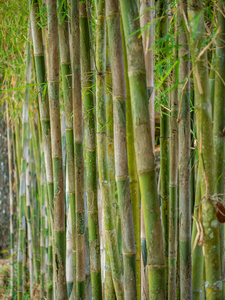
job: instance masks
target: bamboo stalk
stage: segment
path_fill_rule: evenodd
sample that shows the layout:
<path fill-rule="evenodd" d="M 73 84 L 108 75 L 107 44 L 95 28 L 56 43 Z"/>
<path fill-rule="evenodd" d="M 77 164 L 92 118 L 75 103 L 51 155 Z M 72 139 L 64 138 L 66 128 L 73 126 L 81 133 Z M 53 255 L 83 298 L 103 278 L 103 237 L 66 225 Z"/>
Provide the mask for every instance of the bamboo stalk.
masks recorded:
<path fill-rule="evenodd" d="M 80 3 L 80 19 L 81 33 L 80 37 L 81 57 L 81 68 L 82 88 L 84 116 L 84 133 L 85 151 L 86 159 L 85 157 L 86 179 L 87 204 L 89 235 L 90 257 L 91 278 L 92 288 L 92 297 L 97 300 L 102 298 L 101 275 L 100 248 L 99 226 L 98 217 L 97 189 L 96 166 L 96 147 L 95 126 L 94 103 L 92 88 L 92 82 L 90 50 L 90 42 L 87 12 L 87 3 Z"/>
<path fill-rule="evenodd" d="M 159 100 L 161 105 L 160 108 L 160 165 L 161 199 L 162 218 L 163 230 L 164 247 L 166 267 L 166 286 L 168 286 L 168 267 L 169 227 L 169 201 L 170 161 L 170 156 L 169 158 L 170 151 L 169 146 L 170 148 L 170 125 L 169 121 L 170 121 L 168 112 L 166 108 L 169 104 L 168 95 L 164 92 L 168 86 L 168 80 L 163 81 L 162 90 L 163 94 Z M 167 63 L 165 60 L 167 48 L 168 20 L 168 0 L 160 0 L 157 4 L 156 10 L 157 14 L 160 19 L 158 27 L 158 39 L 161 40 L 161 39 L 165 40 L 160 43 L 160 48 L 159 59 L 164 61 L 161 66 L 162 70 L 162 75 L 163 77 L 167 70 Z"/>
<path fill-rule="evenodd" d="M 72 29 L 72 49 L 73 55 L 72 59 L 73 77 L 73 115 L 74 121 L 73 125 L 74 133 L 75 164 L 75 183 L 76 205 L 76 295 L 77 299 L 83 299 L 85 294 L 85 282 L 86 278 L 85 265 L 85 215 L 84 192 L 84 169 L 83 146 L 83 131 L 82 108 L 81 87 L 80 64 L 80 39 L 79 16 L 79 1 L 77 0 L 72 2 L 72 19 L 71 23 Z"/>
<path fill-rule="evenodd" d="M 61 0 L 57 0 L 58 4 L 59 12 L 59 31 L 60 53 L 62 76 L 63 87 L 64 105 L 65 112 L 66 146 L 66 179 L 68 184 L 67 195 L 66 197 L 69 199 L 72 224 L 72 236 L 74 245 L 73 247 L 74 263 L 73 267 L 74 271 L 74 282 L 76 278 L 75 274 L 76 274 L 75 268 L 76 268 L 75 262 L 76 258 L 75 248 L 76 246 L 75 238 L 76 240 L 75 227 L 75 184 L 74 151 L 74 140 L 73 121 L 72 116 L 73 110 L 72 87 L 72 72 L 70 54 L 69 36 L 69 32 L 67 12 L 67 5 L 66 1 Z M 68 298 L 72 290 L 72 286 L 68 291 Z M 73 16 L 73 9 L 74 1 L 72 1 L 72 18 Z M 73 29 L 73 22 L 72 24 L 72 31 Z M 72 34 L 73 37 L 73 31 Z"/>
<path fill-rule="evenodd" d="M 188 79 L 188 83 L 185 86 L 185 83 L 178 86 L 178 94 L 180 109 L 178 130 L 179 128 L 179 236 L 180 258 L 180 297 L 183 299 L 190 299 L 192 294 L 191 263 L 191 210 L 190 179 L 190 82 Z M 187 38 L 185 33 L 181 10 L 178 10 L 178 22 L 179 30 L 184 30 L 179 33 L 178 40 L 179 49 L 178 53 L 180 61 L 179 68 L 179 82 L 186 82 L 190 72 L 190 62 L 188 61 L 189 55 L 189 50 Z M 187 7 L 184 1 L 183 1 L 185 13 L 187 11 Z"/>
<path fill-rule="evenodd" d="M 13 185 L 13 174 L 12 153 L 12 146 L 11 142 L 12 138 L 12 127 L 11 122 L 9 116 L 9 110 L 10 108 L 7 100 L 6 104 L 7 124 L 7 136 L 8 156 L 9 177 L 9 194 L 10 214 L 10 269 L 11 289 L 11 296 L 13 295 L 14 289 L 14 238 L 14 230 L 13 226 L 14 218 L 14 212 Z"/>
<path fill-rule="evenodd" d="M 58 35 L 57 6 L 55 0 L 47 0 L 48 16 L 48 31 L 49 53 L 49 95 L 50 117 L 51 134 L 52 156 L 54 183 L 54 229 L 53 227 L 54 235 L 54 264 L 57 295 L 58 299 L 61 300 L 67 299 L 67 292 L 65 270 L 65 212 L 64 195 L 63 178 L 62 155 L 60 119 L 59 87 L 59 76 Z M 48 173 L 47 175 L 47 181 L 48 179 Z M 51 199 L 50 204 L 51 206 Z"/>
<path fill-rule="evenodd" d="M 178 208 L 178 201 L 177 197 L 178 193 L 178 126 L 177 122 L 178 110 L 178 90 L 176 87 L 171 94 L 171 105 L 170 128 L 170 137 L 171 135 L 170 144 L 170 165 L 169 202 L 169 240 L 168 263 L 168 299 L 176 299 L 176 285 L 177 277 L 176 279 L 177 267 L 177 232 L 178 216 L 177 212 Z M 175 24 L 175 31 L 176 45 L 174 51 L 174 61 L 178 60 L 177 39 L 177 24 Z M 176 67 L 173 72 L 173 84 L 177 86 L 178 80 L 178 67 Z"/>
<path fill-rule="evenodd" d="M 120 18 L 118 2 L 117 0 L 113 1 L 106 1 L 106 7 L 108 31 L 109 46 L 111 57 L 113 85 L 113 112 L 114 134 L 115 158 L 115 167 L 118 195 L 118 199 L 122 228 L 123 261 L 124 267 L 124 299 L 136 299 L 137 295 L 136 288 L 136 255 L 134 231 L 130 190 L 128 172 L 127 149 L 125 123 L 126 117 L 126 89 L 124 69 L 123 56 L 122 40 L 120 26 Z"/>
<path fill-rule="evenodd" d="M 106 35 L 105 12 L 105 0 L 100 0 L 98 4 L 97 32 L 96 49 L 96 65 L 97 69 L 96 88 L 97 125 L 97 143 L 98 155 L 99 173 L 99 177 L 104 215 L 106 245 L 108 246 L 113 281 L 117 299 L 123 299 L 123 288 L 118 248 L 114 220 L 113 220 L 111 183 L 107 163 L 108 158 L 107 156 L 106 123 L 106 80 L 105 76 L 106 66 Z"/>
<path fill-rule="evenodd" d="M 21 167 L 20 183 L 19 202 L 19 231 L 18 244 L 17 263 L 18 272 L 17 295 L 17 300 L 23 300 L 23 293 L 26 280 L 23 283 L 23 272 L 24 274 L 23 265 L 24 256 L 25 240 L 25 233 L 26 221 L 25 216 L 26 194 L 26 170 L 28 151 L 28 117 L 29 95 L 29 85 L 31 81 L 31 66 L 30 43 L 28 40 L 27 45 L 27 49 L 26 54 L 27 58 L 26 65 L 26 83 L 27 87 L 25 89 L 25 93 L 23 103 L 22 131 L 22 144 Z"/>
<path fill-rule="evenodd" d="M 150 299 L 165 299 L 165 263 L 163 246 L 162 227 L 161 223 L 156 180 L 155 166 L 153 148 L 150 127 L 148 108 L 147 87 L 146 83 L 145 64 L 142 44 L 141 39 L 136 38 L 138 34 L 132 34 L 139 29 L 138 11 L 135 0 L 130 1 L 124 0 L 120 0 L 121 9 L 126 41 L 128 64 L 128 69 L 131 97 L 134 133 L 134 140 L 138 174 L 142 199 L 147 242 L 148 260 L 149 284 L 149 295 Z"/>
<path fill-rule="evenodd" d="M 115 175 L 114 139 L 113 116 L 113 108 L 112 85 L 112 75 L 110 59 L 109 50 L 109 46 L 108 35 L 106 38 L 106 76 L 105 74 L 106 80 L 106 135 L 107 153 L 108 173 L 110 185 L 110 196 L 112 208 L 112 213 L 115 219 L 117 215 L 117 220 L 115 223 L 115 230 L 117 230 L 117 223 L 121 223 L 120 220 L 120 216 L 116 214 L 117 203 L 115 197 Z M 108 299 L 115 297 L 115 292 L 113 282 L 112 274 L 112 270 L 110 262 L 109 247 L 107 242 L 105 238 L 105 262 L 104 260 L 105 266 L 105 289 L 106 293 L 105 294 Z M 116 234 L 118 243 L 120 261 L 122 261 L 122 253 L 120 245 L 121 245 L 121 241 L 119 238 L 118 234 Z M 123 273 L 122 266 L 121 266 L 121 270 Z"/>
<path fill-rule="evenodd" d="M 27 227 L 28 247 L 29 270 L 30 281 L 29 285 L 30 295 L 32 295 L 34 286 L 34 269 L 33 262 L 35 258 L 34 256 L 33 258 L 33 239 L 32 232 L 31 217 L 32 219 L 31 210 L 31 192 L 30 163 L 30 150 L 29 150 L 27 159 L 26 178 L 26 211 Z M 30 131 L 28 128 L 28 134 L 30 137 Z"/>
<path fill-rule="evenodd" d="M 202 291 L 203 269 L 203 255 L 202 248 L 198 243 L 195 247 L 195 241 L 197 233 L 197 226 L 196 221 L 194 221 L 192 231 L 192 299 L 194 300 L 198 300 L 202 299 Z M 200 166 L 199 166 L 197 178 L 196 189 L 196 193 L 194 211 L 194 216 L 195 220 L 198 220 L 199 214 L 199 206 L 201 198 L 201 183 L 200 178 L 201 174 L 203 176 L 201 173 Z"/>
<path fill-rule="evenodd" d="M 140 216 L 139 193 L 139 189 L 138 180 L 136 159 L 135 154 L 133 125 L 131 103 L 130 90 L 128 74 L 128 70 L 127 55 L 125 39 L 122 21 L 121 23 L 121 28 L 123 48 L 124 60 L 124 64 L 126 87 L 126 126 L 127 132 L 126 136 L 127 140 L 127 150 L 128 164 L 130 187 L 131 198 L 132 208 L 134 227 L 135 240 L 136 252 L 136 281 L 137 295 L 137 299 L 141 299 L 141 258 L 140 225 Z M 147 264 L 147 252 L 146 254 L 146 266 Z M 145 240 L 145 250 L 146 248 L 146 238 Z"/>
<path fill-rule="evenodd" d="M 45 250 L 45 180 L 44 176 L 45 178 L 44 170 L 45 172 L 44 159 L 43 147 L 42 145 L 41 162 L 41 184 L 40 203 L 40 250 L 41 270 L 40 278 L 41 292 L 41 300 L 45 300 L 45 279 L 46 269 Z"/>
<path fill-rule="evenodd" d="M 202 43 L 205 37 L 204 13 L 200 15 L 199 20 L 196 27 L 195 18 L 203 8 L 203 2 L 201 1 L 196 2 L 191 0 L 188 7 L 189 29 L 191 34 L 190 45 L 194 73 L 195 87 L 195 100 L 197 124 L 199 132 L 200 161 L 203 167 L 204 181 L 202 184 L 202 216 L 205 244 L 204 242 L 205 260 L 205 268 L 206 282 L 208 282 L 208 286 L 206 288 L 206 299 L 222 299 L 222 292 L 220 287 L 221 283 L 221 271 L 220 250 L 219 227 L 219 223 L 216 216 L 215 202 L 212 198 L 215 190 L 215 174 L 214 155 L 212 126 L 211 105 L 209 99 L 208 69 L 206 65 L 207 57 L 207 52 L 202 53 L 200 58 L 197 61 L 197 58 L 202 49 Z"/>
<path fill-rule="evenodd" d="M 215 72 L 214 107 L 214 115 L 213 138 L 214 144 L 215 166 L 215 193 L 223 195 L 224 193 L 224 179 L 225 171 L 224 164 L 225 148 L 225 100 L 224 96 L 225 90 L 224 83 L 222 80 L 225 76 L 225 63 L 224 59 L 225 51 L 225 45 L 224 41 L 225 33 L 224 1 L 220 0 L 218 4 L 218 32 L 216 40 L 216 68 L 217 72 Z M 222 223 L 220 226 L 221 243 L 222 267 L 223 295 L 225 298 L 225 269 L 224 254 L 224 226 Z"/>
<path fill-rule="evenodd" d="M 35 64 L 38 87 L 38 95 L 41 126 L 45 159 L 46 173 L 47 182 L 48 190 L 49 204 L 51 225 L 51 229 L 53 232 L 53 201 L 54 197 L 53 184 L 53 174 L 52 155 L 51 134 L 50 123 L 49 102 L 49 98 L 47 86 L 47 74 L 45 65 L 44 48 L 41 27 L 37 24 L 40 24 L 40 20 L 39 5 L 37 0 L 33 1 L 29 0 L 31 12 L 31 25 L 34 53 Z M 50 245 L 49 249 L 48 266 L 48 279 L 47 298 L 52 300 L 53 294 L 53 282 L 52 261 L 52 248 Z M 36 169 L 38 174 L 40 174 L 39 168 L 41 163 L 36 162 Z M 39 193 L 41 192 L 40 185 L 39 187 Z M 33 133 L 33 138 L 35 138 L 34 131 Z M 38 185 L 40 181 L 38 177 Z M 53 241 L 49 241 L 51 245 Z M 50 239 L 52 238 L 50 235 Z"/>

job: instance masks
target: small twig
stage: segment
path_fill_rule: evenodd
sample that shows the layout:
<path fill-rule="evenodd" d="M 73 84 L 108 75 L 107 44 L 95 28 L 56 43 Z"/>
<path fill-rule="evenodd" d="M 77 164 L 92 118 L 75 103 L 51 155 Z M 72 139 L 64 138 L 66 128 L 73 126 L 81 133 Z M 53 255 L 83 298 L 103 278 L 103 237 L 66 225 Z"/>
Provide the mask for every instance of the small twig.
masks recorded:
<path fill-rule="evenodd" d="M 200 95 L 204 94 L 203 93 L 202 85 L 201 84 L 200 77 L 198 71 L 197 64 L 196 66 L 196 72 L 195 77 L 196 75 L 196 80 L 198 87 Z"/>
<path fill-rule="evenodd" d="M 220 28 L 218 28 L 215 34 L 215 35 L 211 41 L 200 51 L 199 55 L 198 55 L 196 60 L 199 60 L 200 58 L 211 45 L 213 43 L 217 36 L 219 29 Z"/>
<path fill-rule="evenodd" d="M 159 105 L 171 113 L 171 109 L 168 108 L 162 104 Z"/>
<path fill-rule="evenodd" d="M 190 33 L 190 30 L 187 18 L 185 12 L 183 8 L 183 4 L 181 0 L 180 2 L 180 8 L 181 14 L 183 14 L 184 19 L 186 27 L 189 33 Z"/>
<path fill-rule="evenodd" d="M 219 73 L 212 65 L 209 61 L 208 63 L 213 71 L 215 71 L 215 72 L 219 77 L 223 83 L 225 87 L 225 82 Z"/>

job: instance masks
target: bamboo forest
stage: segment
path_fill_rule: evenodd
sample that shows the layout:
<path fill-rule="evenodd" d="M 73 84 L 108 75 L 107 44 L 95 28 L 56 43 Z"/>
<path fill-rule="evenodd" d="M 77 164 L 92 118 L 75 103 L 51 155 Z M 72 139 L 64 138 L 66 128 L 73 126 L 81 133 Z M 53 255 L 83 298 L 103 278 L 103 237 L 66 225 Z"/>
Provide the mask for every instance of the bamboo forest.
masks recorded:
<path fill-rule="evenodd" d="M 83 300 L 190 300 L 225 300 L 225 8 L 225 0 L 2 0 L 0 4 L 0 210 L 0 299 Z"/>

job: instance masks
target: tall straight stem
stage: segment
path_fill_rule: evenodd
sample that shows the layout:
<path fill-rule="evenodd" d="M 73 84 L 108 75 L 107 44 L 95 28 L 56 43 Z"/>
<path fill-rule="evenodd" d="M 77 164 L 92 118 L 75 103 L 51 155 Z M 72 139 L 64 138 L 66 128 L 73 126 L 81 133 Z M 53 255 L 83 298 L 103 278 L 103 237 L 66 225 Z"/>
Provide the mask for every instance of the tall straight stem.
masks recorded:
<path fill-rule="evenodd" d="M 225 169 L 224 165 L 225 149 L 225 95 L 224 97 L 225 89 L 224 84 L 221 79 L 225 77 L 225 45 L 224 41 L 225 33 L 224 1 L 220 0 L 218 3 L 218 33 L 216 43 L 216 68 L 215 77 L 214 110 L 214 119 L 213 136 L 214 144 L 215 166 L 215 177 L 216 181 L 215 186 L 215 193 L 220 195 L 224 195 L 224 175 Z M 222 261 L 222 269 L 223 291 L 223 298 L 225 295 L 225 273 L 224 250 L 224 226 L 222 223 L 220 230 L 221 239 Z"/>
<path fill-rule="evenodd" d="M 160 102 L 163 106 L 160 107 L 160 169 L 161 191 L 161 198 L 162 218 L 163 230 L 164 246 L 166 266 L 166 287 L 168 280 L 168 267 L 169 227 L 169 191 L 170 159 L 169 155 L 170 137 L 170 127 L 168 111 L 164 108 L 169 105 L 169 101 L 168 96 L 165 91 L 168 86 L 168 80 L 166 79 L 163 83 L 161 93 L 164 93 L 160 98 Z M 167 70 L 167 62 L 165 61 L 167 48 L 168 20 L 167 14 L 168 6 L 168 0 L 160 0 L 157 5 L 156 10 L 157 14 L 160 19 L 158 27 L 158 39 L 161 40 L 161 39 L 166 41 L 160 42 L 160 52 L 159 56 L 161 61 L 164 61 L 161 65 L 162 71 L 162 76 L 164 76 Z"/>
<path fill-rule="evenodd" d="M 71 22 L 72 32 L 72 54 L 73 52 L 72 60 L 73 82 L 73 121 L 74 137 L 75 159 L 75 183 L 76 205 L 76 295 L 77 299 L 83 299 L 85 294 L 85 282 L 86 278 L 85 265 L 85 214 L 84 191 L 84 168 L 83 145 L 83 128 L 82 109 L 81 86 L 80 61 L 80 38 L 79 15 L 79 0 L 73 0 L 72 3 L 72 18 Z"/>
<path fill-rule="evenodd" d="M 170 128 L 170 137 L 171 135 L 170 144 L 170 167 L 169 200 L 169 238 L 168 261 L 168 299 L 172 300 L 176 298 L 176 289 L 177 257 L 177 226 L 178 220 L 177 215 L 178 205 L 177 201 L 178 189 L 178 126 L 177 122 L 178 110 L 178 90 L 176 87 L 171 94 L 171 105 Z M 176 67 L 173 72 L 173 84 L 177 86 L 178 80 L 178 67 Z M 177 35 L 177 27 L 175 27 L 175 32 L 176 44 L 174 52 L 174 58 L 175 62 L 178 58 L 177 43 L 176 33 Z M 177 24 L 174 25 L 177 26 Z"/>
<path fill-rule="evenodd" d="M 54 183 L 54 260 L 55 275 L 57 295 L 59 300 L 67 299 L 67 292 L 65 270 L 65 211 L 64 194 L 63 177 L 62 154 L 61 137 L 60 114 L 59 91 L 59 60 L 58 37 L 58 30 L 57 9 L 56 0 L 47 0 L 48 16 L 48 32 L 49 54 L 49 100 L 50 112 L 51 134 L 52 156 Z"/>
<path fill-rule="evenodd" d="M 10 262 L 11 264 L 10 269 L 11 289 L 11 296 L 13 295 L 14 287 L 14 230 L 13 226 L 14 218 L 14 212 L 13 185 L 13 173 L 12 152 L 12 129 L 11 122 L 9 118 L 9 105 L 7 101 L 6 103 L 7 123 L 7 136 L 8 156 L 9 177 L 9 194 L 10 214 Z"/>
<path fill-rule="evenodd" d="M 155 163 L 151 134 L 149 115 L 145 67 L 143 48 L 141 39 L 138 39 L 138 34 L 137 32 L 140 27 L 138 15 L 138 11 L 135 0 L 120 0 L 122 16 L 126 41 L 128 64 L 128 71 L 130 87 L 133 120 L 135 149 L 137 165 L 144 215 L 146 233 L 148 257 L 149 287 L 149 295 L 150 299 L 165 299 L 165 265 L 162 230 L 156 180 Z"/>
<path fill-rule="evenodd" d="M 66 177 L 67 185 L 66 197 L 69 199 L 71 216 L 72 226 L 73 252 L 73 263 L 74 261 L 73 269 L 74 271 L 73 273 L 74 283 L 76 279 L 75 273 L 76 275 L 75 267 L 76 254 L 75 249 L 76 249 L 75 218 L 75 178 L 74 155 L 74 142 L 73 121 L 72 117 L 73 111 L 72 86 L 72 73 L 70 53 L 69 35 L 69 31 L 67 11 L 67 5 L 66 1 L 61 0 L 57 0 L 58 4 L 59 12 L 59 31 L 60 53 L 63 88 L 64 105 L 65 115 L 66 144 Z M 73 283 L 69 283 L 68 290 L 68 297 L 70 297 L 71 292 Z M 72 1 L 72 9 L 74 6 L 74 1 Z M 72 14 L 73 16 L 73 9 Z"/>
<path fill-rule="evenodd" d="M 206 288 L 206 299 L 222 299 L 221 278 L 220 238 L 219 231 L 219 223 L 216 214 L 216 201 L 214 200 L 215 184 L 215 172 L 212 121 L 211 105 L 209 97 L 209 80 L 207 64 L 207 51 L 202 54 L 200 59 L 197 59 L 201 52 L 202 48 L 202 44 L 205 39 L 205 29 L 204 14 L 199 12 L 203 11 L 203 1 L 188 0 L 188 8 L 189 28 L 191 36 L 190 41 L 190 47 L 192 58 L 192 62 L 195 87 L 195 100 L 196 114 L 200 155 L 200 163 L 202 164 L 204 177 L 201 183 L 203 192 L 201 205 L 202 207 L 202 222 L 204 233 L 205 269 L 205 279 L 208 284 Z M 199 18 L 196 28 L 196 17 L 200 17 Z"/>
<path fill-rule="evenodd" d="M 102 299 L 101 274 L 100 247 L 99 225 L 98 218 L 97 187 L 96 167 L 96 145 L 95 126 L 94 103 L 92 88 L 91 60 L 90 53 L 90 44 L 89 27 L 87 15 L 87 3 L 80 3 L 80 18 L 81 34 L 80 38 L 81 44 L 81 61 L 82 83 L 83 106 L 84 112 L 84 127 L 85 151 L 86 159 L 85 157 L 86 178 L 87 200 L 87 206 L 89 230 L 90 263 L 91 273 L 92 295 L 93 299 Z"/>
<path fill-rule="evenodd" d="M 120 25 L 120 18 L 118 0 L 110 1 L 106 0 L 107 21 L 108 29 L 109 48 L 110 50 L 112 67 L 113 89 L 113 111 L 114 133 L 115 163 L 115 168 L 117 184 L 119 208 L 122 226 L 123 261 L 124 267 L 124 299 L 136 299 L 137 296 L 136 291 L 136 255 L 134 229 L 130 191 L 128 171 L 127 150 L 125 123 L 126 117 L 126 90 L 123 53 L 121 32 Z"/>
<path fill-rule="evenodd" d="M 29 122 L 28 118 L 29 96 L 29 85 L 31 81 L 31 69 L 32 63 L 31 65 L 30 44 L 30 40 L 27 43 L 27 50 L 26 54 L 27 58 L 26 65 L 26 82 L 27 88 L 26 86 L 25 93 L 23 103 L 22 129 L 22 144 L 21 167 L 20 183 L 19 202 L 19 233 L 18 242 L 17 265 L 18 277 L 17 288 L 18 286 L 17 295 L 17 300 L 23 300 L 23 294 L 25 282 L 23 282 L 23 265 L 25 242 L 25 233 L 26 221 L 25 216 L 26 194 L 26 171 L 28 151 L 28 128 Z M 30 34 L 28 34 L 28 35 L 30 39 Z"/>
<path fill-rule="evenodd" d="M 98 154 L 99 174 L 99 178 L 101 189 L 102 200 L 104 213 L 105 231 L 106 243 L 108 247 L 113 281 L 117 299 L 123 299 L 123 287 L 119 254 L 114 220 L 113 218 L 112 197 L 109 173 L 107 165 L 108 155 L 107 156 L 106 123 L 106 73 L 105 75 L 106 67 L 106 35 L 105 12 L 105 0 L 100 0 L 98 4 L 97 34 L 96 55 L 97 78 L 96 81 L 96 96 L 97 118 L 97 140 Z"/>
<path fill-rule="evenodd" d="M 181 11 L 178 11 L 178 23 L 180 34 L 179 32 L 178 40 L 179 48 L 178 53 L 180 61 L 179 68 L 179 78 L 180 84 L 178 88 L 178 95 L 180 108 L 179 123 L 179 200 L 179 233 L 180 267 L 180 294 L 182 299 L 190 299 L 192 294 L 191 279 L 191 215 L 190 174 L 190 82 L 188 78 L 190 72 L 189 51 L 188 43 L 184 28 Z M 187 12 L 187 5 L 183 7 Z M 188 84 L 185 83 L 188 79 Z"/>

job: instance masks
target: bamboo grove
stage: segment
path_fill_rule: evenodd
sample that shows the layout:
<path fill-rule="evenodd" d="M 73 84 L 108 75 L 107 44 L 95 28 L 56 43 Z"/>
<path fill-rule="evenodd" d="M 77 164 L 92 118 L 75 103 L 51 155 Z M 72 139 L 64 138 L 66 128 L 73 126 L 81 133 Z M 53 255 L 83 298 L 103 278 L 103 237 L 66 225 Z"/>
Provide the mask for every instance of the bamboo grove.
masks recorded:
<path fill-rule="evenodd" d="M 9 177 L 10 237 L 11 241 L 10 258 L 10 297 L 20 300 L 34 297 L 38 290 L 38 299 L 111 299 L 125 300 L 170 299 L 225 299 L 225 242 L 224 235 L 225 209 L 224 195 L 225 181 L 224 171 L 225 154 L 225 0 L 209 1 L 197 0 L 81 0 L 28 0 L 18 1 L 7 0 L 0 3 L 1 21 L 1 90 L 0 99 L 7 126 Z"/>

